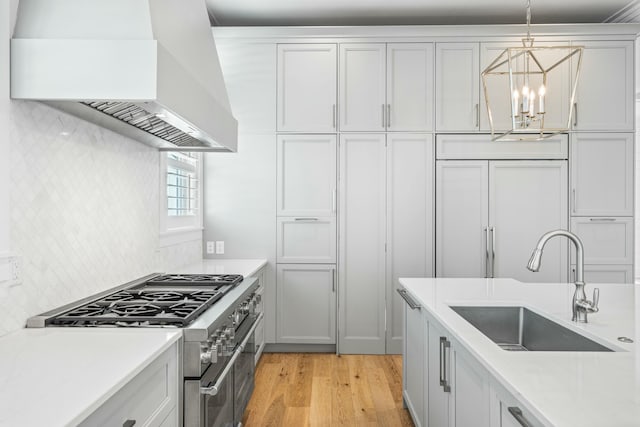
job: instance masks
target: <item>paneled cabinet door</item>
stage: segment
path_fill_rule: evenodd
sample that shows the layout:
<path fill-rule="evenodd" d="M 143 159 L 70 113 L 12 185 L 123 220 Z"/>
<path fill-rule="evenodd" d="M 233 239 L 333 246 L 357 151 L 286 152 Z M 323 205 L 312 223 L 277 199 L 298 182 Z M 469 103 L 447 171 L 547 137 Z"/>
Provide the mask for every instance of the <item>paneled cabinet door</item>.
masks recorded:
<path fill-rule="evenodd" d="M 570 65 L 567 61 L 561 64 L 548 74 L 546 86 L 546 104 L 545 126 L 549 128 L 566 127 L 569 120 L 569 103 L 565 100 L 570 99 L 571 89 Z M 493 76 L 487 79 L 487 89 L 490 95 L 492 114 L 495 129 L 503 131 L 511 128 L 511 93 L 508 74 Z M 480 73 L 495 60 L 506 48 L 522 46 L 521 40 L 514 40 L 510 42 L 495 42 L 481 43 Z M 562 50 L 551 50 L 547 52 L 539 51 L 535 53 L 543 65 L 549 66 L 558 62 L 566 51 Z M 484 90 L 481 81 L 480 100 L 481 107 L 480 130 L 487 131 L 491 130 L 489 122 Z M 536 45 L 567 46 L 571 43 L 567 41 L 546 41 L 542 38 L 536 38 Z M 532 77 L 530 83 L 531 88 L 537 92 L 542 83 L 542 77 Z"/>
<path fill-rule="evenodd" d="M 634 135 L 630 133 L 574 133 L 571 138 L 571 158 L 572 162 L 571 173 L 571 214 L 575 216 L 633 216 L 634 152 Z"/>
<path fill-rule="evenodd" d="M 596 131 L 600 130 L 619 131 L 633 131 L 634 125 L 634 54 L 632 41 L 577 41 L 572 44 L 585 46 L 579 77 L 576 100 L 577 107 L 573 119 L 573 129 Z M 572 61 L 575 67 L 577 61 Z"/>
<path fill-rule="evenodd" d="M 331 264 L 336 263 L 337 244 L 336 239 L 336 217 L 303 217 L 299 218 L 277 217 L 277 263 L 310 263 Z"/>
<path fill-rule="evenodd" d="M 337 48 L 335 44 L 279 44 L 277 51 L 278 58 L 277 69 L 277 132 L 314 132 L 319 133 L 336 132 L 337 84 Z"/>
<path fill-rule="evenodd" d="M 426 397 L 425 388 L 425 382 L 427 374 L 426 367 L 426 343 L 427 331 L 426 324 L 423 319 L 422 312 L 420 307 L 412 308 L 407 303 L 403 303 L 403 311 L 404 315 L 405 331 L 403 342 L 403 397 L 407 407 L 417 427 L 426 426 L 425 421 L 425 415 L 426 411 L 425 404 Z"/>
<path fill-rule="evenodd" d="M 301 265 L 277 264 L 277 343 L 319 344 L 335 344 L 336 323 L 336 272 L 335 265 Z"/>
<path fill-rule="evenodd" d="M 436 43 L 436 131 L 474 131 L 479 129 L 480 106 L 479 101 L 480 68 L 479 61 L 479 43 Z"/>
<path fill-rule="evenodd" d="M 497 161 L 489 163 L 489 222 L 492 242 L 493 276 L 513 278 L 524 282 L 566 282 L 568 269 L 567 256 L 567 244 L 565 240 L 557 238 L 549 242 L 546 247 L 540 272 L 534 273 L 525 268 L 538 239 L 546 232 L 557 229 L 567 229 L 567 162 L 561 160 L 551 161 Z"/>
<path fill-rule="evenodd" d="M 633 264 L 633 218 L 629 217 L 616 218 L 614 217 L 573 217 L 571 220 L 571 230 L 579 236 L 584 246 L 584 264 L 616 264 L 629 265 Z M 573 246 L 571 250 L 572 253 L 571 260 L 575 260 Z"/>
<path fill-rule="evenodd" d="M 335 135 L 279 135 L 277 141 L 277 216 L 300 217 L 335 217 L 337 204 L 336 195 L 337 176 L 336 172 L 337 162 L 336 139 Z"/>
<path fill-rule="evenodd" d="M 452 378 L 452 394 L 455 417 L 455 427 L 490 427 L 490 397 L 489 374 L 475 359 L 454 347 L 452 354 L 452 362 L 454 366 Z"/>
<path fill-rule="evenodd" d="M 340 131 L 382 131 L 386 129 L 386 66 L 386 45 L 382 43 L 373 44 L 363 43 L 356 44 L 340 44 L 340 84 L 339 89 Z"/>
<path fill-rule="evenodd" d="M 433 138 L 431 134 L 387 134 L 387 298 L 387 333 L 386 354 L 400 353 L 402 346 L 402 301 L 396 290 L 399 286 L 398 279 L 402 277 L 433 277 L 433 190 L 434 186 L 433 161 Z"/>
<path fill-rule="evenodd" d="M 451 418 L 450 411 L 454 408 L 451 404 L 451 392 L 452 392 L 450 380 L 451 376 L 451 344 L 446 334 L 432 322 L 427 322 L 427 359 L 428 375 L 426 376 L 427 384 L 427 426 L 449 427 Z"/>
<path fill-rule="evenodd" d="M 385 270 L 386 194 L 385 134 L 356 134 L 348 135 L 342 134 L 340 141 L 340 186 L 339 253 L 340 263 L 339 277 L 340 301 L 339 332 L 339 353 L 385 354 L 385 313 L 386 301 Z"/>
<path fill-rule="evenodd" d="M 433 43 L 389 43 L 387 47 L 387 91 L 386 95 L 387 101 L 387 131 L 432 131 L 433 110 Z"/>
<path fill-rule="evenodd" d="M 488 203 L 489 199 L 488 188 L 488 161 L 436 161 L 436 277 L 486 277 L 488 272 Z"/>
<path fill-rule="evenodd" d="M 618 283 L 622 284 L 627 283 L 634 283 L 633 274 L 633 265 L 598 265 L 584 264 L 584 280 L 587 284 L 606 283 Z M 571 271 L 570 281 L 575 282 L 576 266 L 572 264 Z"/>

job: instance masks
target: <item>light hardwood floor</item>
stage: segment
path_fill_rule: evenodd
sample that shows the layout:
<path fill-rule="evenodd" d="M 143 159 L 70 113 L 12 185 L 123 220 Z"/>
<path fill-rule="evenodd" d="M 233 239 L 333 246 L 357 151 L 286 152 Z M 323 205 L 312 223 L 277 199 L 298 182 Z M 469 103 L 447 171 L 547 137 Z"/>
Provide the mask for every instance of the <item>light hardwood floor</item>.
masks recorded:
<path fill-rule="evenodd" d="M 402 357 L 398 355 L 346 355 L 303 353 L 264 353 L 256 370 L 256 386 L 243 418 L 243 427 L 271 426 L 413 426 L 410 416 L 402 404 Z"/>

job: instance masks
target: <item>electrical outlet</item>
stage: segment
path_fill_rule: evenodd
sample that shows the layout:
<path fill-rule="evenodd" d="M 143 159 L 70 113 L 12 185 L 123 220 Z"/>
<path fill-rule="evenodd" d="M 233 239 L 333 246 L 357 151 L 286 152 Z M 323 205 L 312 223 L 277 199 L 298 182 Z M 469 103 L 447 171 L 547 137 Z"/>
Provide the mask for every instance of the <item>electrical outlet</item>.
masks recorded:
<path fill-rule="evenodd" d="M 22 261 L 20 257 L 15 256 L 10 259 L 11 273 L 10 286 L 17 286 L 22 284 Z"/>
<path fill-rule="evenodd" d="M 224 254 L 224 241 L 217 241 L 216 244 L 216 253 L 219 254 Z"/>
<path fill-rule="evenodd" d="M 215 242 L 213 241 L 207 241 L 206 244 L 206 253 L 209 254 L 214 254 L 215 252 Z"/>

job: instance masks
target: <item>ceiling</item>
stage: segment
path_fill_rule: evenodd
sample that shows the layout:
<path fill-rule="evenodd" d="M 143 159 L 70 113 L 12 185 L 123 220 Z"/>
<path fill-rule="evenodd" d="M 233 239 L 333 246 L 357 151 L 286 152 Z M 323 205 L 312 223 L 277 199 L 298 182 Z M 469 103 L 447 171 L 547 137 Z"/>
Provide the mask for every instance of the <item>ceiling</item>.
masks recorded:
<path fill-rule="evenodd" d="M 525 22 L 526 0 L 205 0 L 214 26 L 265 26 L 352 25 L 409 25 L 502 24 L 512 23 L 517 24 Z M 630 0 L 531 0 L 532 24 L 553 23 L 585 23 L 602 22 L 634 1 Z"/>

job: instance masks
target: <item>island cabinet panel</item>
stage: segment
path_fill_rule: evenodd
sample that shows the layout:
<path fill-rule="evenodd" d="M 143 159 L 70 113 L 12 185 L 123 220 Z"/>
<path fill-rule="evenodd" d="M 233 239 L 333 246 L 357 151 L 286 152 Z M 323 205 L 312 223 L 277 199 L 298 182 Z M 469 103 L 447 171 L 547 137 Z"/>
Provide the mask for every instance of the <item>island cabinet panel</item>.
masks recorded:
<path fill-rule="evenodd" d="M 427 363 L 426 349 L 427 341 L 427 325 L 423 319 L 421 307 L 417 306 L 409 299 L 412 303 L 411 307 L 408 302 L 403 304 L 404 328 L 406 339 L 403 340 L 403 401 L 410 413 L 416 427 L 426 426 L 427 399 L 426 386 L 426 379 L 428 375 L 426 363 Z"/>
<path fill-rule="evenodd" d="M 436 43 L 436 57 L 435 61 L 436 67 L 435 103 L 436 131 L 442 132 L 457 131 L 477 131 L 479 127 L 480 109 L 479 99 L 480 89 L 479 43 Z"/>
<path fill-rule="evenodd" d="M 337 97 L 337 44 L 279 44 L 277 48 L 277 132 L 303 132 L 328 133 L 336 131 Z"/>
<path fill-rule="evenodd" d="M 585 47 L 578 83 L 573 121 L 573 129 L 580 131 L 634 131 L 634 47 L 632 41 L 574 41 L 573 45 L 580 45 Z M 573 67 L 577 66 L 577 61 L 573 61 Z"/>
<path fill-rule="evenodd" d="M 452 353 L 453 372 L 452 385 L 452 394 L 455 417 L 453 425 L 457 427 L 489 427 L 490 423 L 490 393 L 488 372 L 478 363 L 464 352 L 461 348 L 454 345 Z"/>
<path fill-rule="evenodd" d="M 427 384 L 427 393 L 428 397 L 427 404 L 428 412 L 427 421 L 427 426 L 433 426 L 452 427 L 450 411 L 453 409 L 451 395 L 451 384 L 447 382 L 447 378 L 450 378 L 451 370 L 451 348 L 445 332 L 441 327 L 433 322 L 426 320 L 426 327 L 428 331 L 427 338 L 427 359 L 428 373 L 425 377 Z"/>
<path fill-rule="evenodd" d="M 173 344 L 110 398 L 92 414 L 78 425 L 83 427 L 133 425 L 126 422 L 131 420 L 135 424 L 159 427 L 157 426 L 175 427 L 179 425 L 177 408 L 178 402 L 178 349 L 177 344 Z"/>

